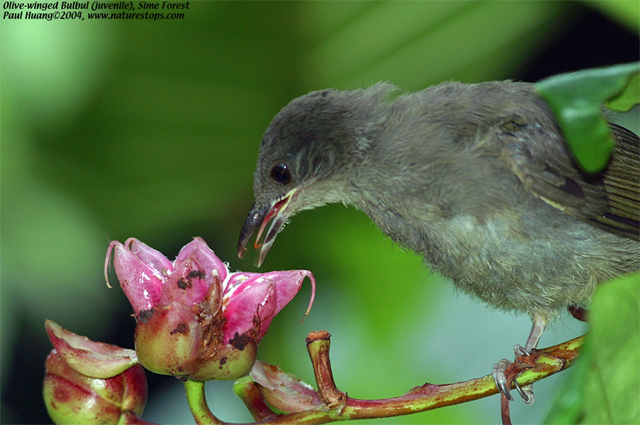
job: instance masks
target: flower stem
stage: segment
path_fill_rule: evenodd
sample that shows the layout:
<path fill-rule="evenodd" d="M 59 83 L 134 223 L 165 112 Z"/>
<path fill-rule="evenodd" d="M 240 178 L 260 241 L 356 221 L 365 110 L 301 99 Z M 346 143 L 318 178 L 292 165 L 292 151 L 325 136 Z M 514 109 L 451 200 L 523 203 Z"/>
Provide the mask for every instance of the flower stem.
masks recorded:
<path fill-rule="evenodd" d="M 328 354 L 330 341 L 328 333 L 315 332 L 307 337 L 307 346 L 314 368 L 318 385 L 318 391 L 326 405 L 331 421 L 357 419 L 399 416 L 462 403 L 486 397 L 499 393 L 490 375 L 458 383 L 443 385 L 426 384 L 411 390 L 403 396 L 392 398 L 373 400 L 363 400 L 346 397 L 346 394 L 336 388 L 332 376 Z M 522 372 L 518 377 L 518 383 L 522 386 L 535 382 L 567 368 L 573 363 L 584 340 L 583 336 L 549 348 L 534 351 L 526 361 L 518 362 L 522 365 Z"/>
<path fill-rule="evenodd" d="M 390 417 L 416 413 L 484 398 L 498 393 L 493 378 L 489 375 L 467 381 L 444 385 L 426 384 L 414 388 L 402 396 L 392 398 L 372 400 L 353 399 L 335 386 L 329 357 L 330 335 L 327 331 L 311 332 L 307 338 L 307 347 L 313 366 L 320 398 L 322 405 L 311 409 L 288 414 L 284 413 L 277 414 L 271 410 L 259 392 L 258 384 L 243 378 L 236 383 L 234 390 L 243 401 L 257 422 L 261 424 L 321 424 L 345 420 Z M 533 383 L 567 368 L 573 364 L 584 341 L 583 336 L 545 349 L 535 350 L 529 355 L 518 358 L 510 367 L 520 386 Z M 216 425 L 227 424 L 218 420 L 208 409 L 204 395 L 204 383 L 187 381 L 185 385 L 190 406 L 198 425 Z"/>
<path fill-rule="evenodd" d="M 204 389 L 204 382 L 193 381 L 187 379 L 184 383 L 189 406 L 191 410 L 195 420 L 198 425 L 220 425 L 222 423 L 210 410 L 207 404 Z"/>
<path fill-rule="evenodd" d="M 249 375 L 236 381 L 233 388 L 235 393 L 243 402 L 253 417 L 257 421 L 261 421 L 269 419 L 273 419 L 276 415 L 269 407 L 262 396 L 258 387 L 258 384 L 255 383 Z"/>
<path fill-rule="evenodd" d="M 325 331 L 311 332 L 306 340 L 309 354 L 311 358 L 319 393 L 320 398 L 326 407 L 340 411 L 344 408 L 347 399 L 347 395 L 336 387 L 331 368 L 329 355 L 330 341 L 330 334 Z"/>

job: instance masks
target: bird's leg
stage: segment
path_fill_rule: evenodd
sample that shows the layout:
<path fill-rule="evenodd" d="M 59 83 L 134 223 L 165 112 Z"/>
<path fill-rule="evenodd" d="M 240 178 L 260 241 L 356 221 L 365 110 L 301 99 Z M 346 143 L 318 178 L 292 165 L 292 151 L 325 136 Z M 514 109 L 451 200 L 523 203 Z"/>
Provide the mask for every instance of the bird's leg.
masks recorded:
<path fill-rule="evenodd" d="M 548 323 L 546 319 L 535 315 L 532 319 L 533 325 L 525 346 L 523 347 L 518 344 L 514 345 L 514 350 L 516 358 L 522 356 L 529 355 L 532 349 L 536 348 L 542 334 Z M 506 370 L 510 363 L 507 359 L 503 359 L 493 366 L 492 376 L 499 391 L 505 395 L 510 400 L 514 400 L 510 393 L 510 389 L 507 385 Z M 531 384 L 521 387 L 514 378 L 514 384 L 526 404 L 532 404 L 535 400 Z"/>

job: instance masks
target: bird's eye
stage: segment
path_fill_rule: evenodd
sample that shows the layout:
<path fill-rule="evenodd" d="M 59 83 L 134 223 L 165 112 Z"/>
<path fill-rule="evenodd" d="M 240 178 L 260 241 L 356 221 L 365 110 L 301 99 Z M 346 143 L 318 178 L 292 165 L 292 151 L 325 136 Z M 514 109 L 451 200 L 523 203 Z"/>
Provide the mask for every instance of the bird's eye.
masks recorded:
<path fill-rule="evenodd" d="M 270 176 L 272 180 L 281 185 L 287 185 L 291 180 L 291 174 L 286 164 L 280 163 L 273 167 L 271 171 Z"/>

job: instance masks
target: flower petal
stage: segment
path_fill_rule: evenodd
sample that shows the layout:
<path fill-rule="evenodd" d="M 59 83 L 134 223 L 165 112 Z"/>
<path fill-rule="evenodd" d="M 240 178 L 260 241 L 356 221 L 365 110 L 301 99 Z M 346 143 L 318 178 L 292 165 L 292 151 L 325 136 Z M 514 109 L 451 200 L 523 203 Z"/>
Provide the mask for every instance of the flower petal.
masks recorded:
<path fill-rule="evenodd" d="M 267 331 L 272 319 L 275 315 L 276 303 L 276 291 L 275 284 L 268 279 L 264 279 L 256 283 L 254 278 L 254 284 L 243 291 L 233 293 L 236 295 L 223 301 L 224 316 L 227 320 L 224 326 L 224 343 L 226 344 L 237 335 L 247 334 L 258 342 L 259 342 Z"/>
<path fill-rule="evenodd" d="M 173 270 L 173 263 L 169 260 L 160 252 L 152 248 L 135 238 L 129 238 L 124 242 L 125 247 L 129 247 L 129 250 L 144 263 L 153 268 L 162 275 L 166 275 Z"/>
<path fill-rule="evenodd" d="M 223 282 L 223 296 L 227 298 L 232 298 L 235 292 L 242 292 L 247 286 L 251 286 L 256 284 L 249 280 L 256 278 L 262 275 L 261 273 L 243 272 L 237 272 L 229 274 L 227 280 Z"/>
<path fill-rule="evenodd" d="M 205 277 L 206 273 L 201 267 L 194 256 L 188 256 L 175 262 L 174 270 L 165 283 L 162 291 L 161 304 L 164 305 L 174 302 L 179 302 L 187 306 L 192 306 L 203 300 L 207 293 L 211 285 L 221 286 L 221 282 L 218 278 L 213 276 L 208 283 Z"/>
<path fill-rule="evenodd" d="M 310 302 L 307 310 L 305 316 L 309 313 L 315 297 L 315 279 L 313 275 L 310 271 L 302 270 L 294 270 L 290 271 L 276 271 L 264 273 L 258 273 L 240 272 L 231 274 L 226 282 L 224 282 L 224 298 L 231 298 L 251 287 L 268 280 L 272 281 L 276 286 L 276 292 L 277 302 L 275 314 L 282 310 L 282 308 L 290 302 L 300 289 L 305 277 L 309 277 L 312 285 L 312 292 Z"/>
<path fill-rule="evenodd" d="M 265 273 L 248 273 L 240 272 L 231 274 L 223 285 L 225 287 L 223 303 L 225 310 L 224 316 L 229 320 L 225 328 L 225 341 L 233 336 L 232 332 L 237 329 L 246 331 L 252 328 L 247 322 L 255 318 L 259 320 L 253 327 L 257 332 L 256 337 L 258 342 L 264 337 L 272 320 L 293 298 L 297 294 L 306 276 L 310 278 L 312 286 L 312 293 L 310 302 L 305 315 L 306 316 L 310 310 L 315 297 L 315 278 L 311 272 L 304 270 L 296 270 L 292 271 L 277 271 Z M 266 290 L 265 285 L 273 285 L 273 289 Z M 272 296 L 271 290 L 276 291 Z"/>
<path fill-rule="evenodd" d="M 290 302 L 300 289 L 305 278 L 305 277 L 309 277 L 312 287 L 312 291 L 310 301 L 304 316 L 308 314 L 313 304 L 315 296 L 315 289 L 316 285 L 314 276 L 310 271 L 302 270 L 294 270 L 290 271 L 279 271 L 269 272 L 262 275 L 263 277 L 271 279 L 276 283 L 276 294 L 277 302 L 275 314 L 277 314 Z"/>
<path fill-rule="evenodd" d="M 110 378 L 119 374 L 138 362 L 135 350 L 126 349 L 113 345 L 99 342 L 95 342 L 86 337 L 78 335 L 63 328 L 55 322 L 47 319 L 45 325 L 47 333 L 55 349 L 68 365 L 77 372 L 90 377 L 103 379 Z"/>
<path fill-rule="evenodd" d="M 228 269 L 224 262 L 222 262 L 208 246 L 202 238 L 196 237 L 193 241 L 183 247 L 176 259 L 176 263 L 182 261 L 187 257 L 193 257 L 200 267 L 205 273 L 205 277 L 209 283 L 213 275 L 217 274 L 220 281 L 224 281 L 227 277 L 228 273 Z"/>
<path fill-rule="evenodd" d="M 141 311 L 148 310 L 156 306 L 160 300 L 164 277 L 161 275 L 161 271 L 144 262 L 130 251 L 122 244 L 116 241 L 111 241 L 107 255 L 107 264 L 112 251 L 114 267 L 122 288 L 130 302 L 136 314 Z"/>
<path fill-rule="evenodd" d="M 268 403 L 278 409 L 288 413 L 299 412 L 312 409 L 317 408 L 321 403 L 318 393 L 309 385 L 303 381 L 296 378 L 293 375 L 283 371 L 278 366 L 274 366 L 257 360 L 250 372 L 253 381 L 259 384 L 260 392 Z"/>

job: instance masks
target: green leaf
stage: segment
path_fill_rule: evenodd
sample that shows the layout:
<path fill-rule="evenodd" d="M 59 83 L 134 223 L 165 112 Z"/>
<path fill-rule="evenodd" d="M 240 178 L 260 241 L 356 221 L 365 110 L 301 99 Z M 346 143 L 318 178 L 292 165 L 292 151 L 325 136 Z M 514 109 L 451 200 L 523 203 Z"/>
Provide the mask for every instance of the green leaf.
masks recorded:
<path fill-rule="evenodd" d="M 637 81 L 637 76 L 640 71 L 640 63 L 631 63 L 603 68 L 585 70 L 573 73 L 562 74 L 544 79 L 536 84 L 539 93 L 549 104 L 556 117 L 571 150 L 582 168 L 588 172 L 597 172 L 605 167 L 613 150 L 614 144 L 607 121 L 601 110 L 602 104 L 613 98 L 612 105 L 619 109 L 639 103 L 638 90 L 632 87 Z M 634 84 L 629 83 L 634 78 Z"/>
<path fill-rule="evenodd" d="M 585 407 L 584 423 L 598 423 L 623 424 L 640 423 L 640 344 L 640 273 L 634 273 L 602 286 L 595 295 L 590 309 L 591 332 L 585 344 L 584 363 L 591 371 L 587 376 L 584 387 Z"/>
<path fill-rule="evenodd" d="M 549 424 L 562 423 L 594 423 L 623 424 L 640 423 L 640 333 L 640 273 L 634 273 L 603 284 L 596 292 L 589 311 L 589 320 L 591 329 L 575 369 L 573 378 L 570 383 L 571 388 L 563 391 L 554 404 L 545 422 Z"/>
<path fill-rule="evenodd" d="M 640 73 L 636 73 L 630 79 L 627 85 L 623 91 L 610 99 L 607 103 L 607 107 L 613 110 L 621 112 L 627 112 L 640 102 L 639 95 L 640 97 Z"/>
<path fill-rule="evenodd" d="M 562 373 L 571 374 L 570 378 L 566 380 L 561 389 L 559 390 L 555 399 L 544 422 L 545 425 L 578 424 L 583 416 L 584 400 L 582 390 L 584 386 L 586 378 L 590 371 L 583 365 L 584 349 L 577 361 L 576 366 Z"/>

